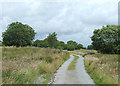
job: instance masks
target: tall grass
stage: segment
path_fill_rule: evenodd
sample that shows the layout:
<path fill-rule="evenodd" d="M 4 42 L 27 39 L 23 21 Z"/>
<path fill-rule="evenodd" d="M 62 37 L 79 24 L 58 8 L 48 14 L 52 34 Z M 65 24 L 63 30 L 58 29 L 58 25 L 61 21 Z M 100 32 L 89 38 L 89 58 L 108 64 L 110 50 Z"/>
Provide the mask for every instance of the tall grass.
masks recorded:
<path fill-rule="evenodd" d="M 2 83 L 2 48 L 0 46 L 0 86 Z"/>
<path fill-rule="evenodd" d="M 84 54 L 82 55 L 86 54 L 84 58 L 84 61 L 85 67 L 87 71 L 96 84 L 118 84 L 118 59 L 120 56 L 120 55 L 114 54 L 104 54 L 98 53 L 94 50 L 80 50 L 76 51 L 73 51 L 78 54 Z"/>
<path fill-rule="evenodd" d="M 94 55 L 87 55 L 85 58 L 85 66 L 91 77 L 94 79 L 95 83 L 100 84 L 118 84 L 118 55 L 106 54 L 96 54 Z"/>
<path fill-rule="evenodd" d="M 2 46 L 2 42 L 0 42 L 0 46 Z"/>
<path fill-rule="evenodd" d="M 10 48 L 11 47 L 7 48 L 2 48 L 2 78 L 3 84 L 28 84 L 26 83 L 33 84 L 34 82 L 34 81 L 39 75 L 44 74 L 44 76 L 46 79 L 47 80 L 43 83 L 47 83 L 50 79 L 53 74 L 58 68 L 61 64 L 69 58 L 69 53 L 60 51 L 61 50 L 51 49 L 40 48 L 30 47 L 18 48 L 14 47 Z M 46 76 L 48 77 L 45 77 Z"/>

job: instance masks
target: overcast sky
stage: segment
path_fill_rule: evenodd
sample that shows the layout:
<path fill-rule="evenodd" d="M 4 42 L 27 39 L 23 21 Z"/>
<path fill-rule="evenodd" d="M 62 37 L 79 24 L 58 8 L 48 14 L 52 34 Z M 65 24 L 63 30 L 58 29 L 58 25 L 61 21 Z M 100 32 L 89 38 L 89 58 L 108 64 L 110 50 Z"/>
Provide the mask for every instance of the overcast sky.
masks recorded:
<path fill-rule="evenodd" d="M 100 28 L 104 25 L 110 24 L 109 25 L 113 24 L 117 25 L 118 23 L 118 0 L 100 0 L 96 1 L 90 0 L 82 0 L 78 2 L 46 2 L 36 1 L 12 2 L 2 2 L 1 7 L 2 5 L 2 16 L 0 16 L 0 26 L 2 31 L 0 32 L 4 32 L 7 28 L 6 28 L 8 24 L 18 21 L 24 23 L 22 24 L 27 24 L 33 28 L 37 34 L 36 33 L 35 39 L 44 39 L 49 33 L 56 32 L 57 34 L 58 39 L 65 42 L 65 43 L 69 40 L 73 40 L 79 43 L 81 43 L 85 46 L 86 46 L 92 43 L 91 42 L 90 37 L 92 36 L 94 29 L 96 29 Z M 0 36 L 2 35 L 2 33 L 0 33 Z M 1 36 L 0 39 L 1 40 L 2 38 Z"/>

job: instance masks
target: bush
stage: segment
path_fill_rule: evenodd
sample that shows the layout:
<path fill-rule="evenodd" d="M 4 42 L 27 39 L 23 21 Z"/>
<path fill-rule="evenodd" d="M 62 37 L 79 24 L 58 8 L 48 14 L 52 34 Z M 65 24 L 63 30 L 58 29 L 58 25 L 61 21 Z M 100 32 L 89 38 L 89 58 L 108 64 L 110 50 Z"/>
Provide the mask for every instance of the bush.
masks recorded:
<path fill-rule="evenodd" d="M 71 51 L 75 50 L 75 46 L 74 45 L 68 44 L 67 46 L 67 50 Z"/>

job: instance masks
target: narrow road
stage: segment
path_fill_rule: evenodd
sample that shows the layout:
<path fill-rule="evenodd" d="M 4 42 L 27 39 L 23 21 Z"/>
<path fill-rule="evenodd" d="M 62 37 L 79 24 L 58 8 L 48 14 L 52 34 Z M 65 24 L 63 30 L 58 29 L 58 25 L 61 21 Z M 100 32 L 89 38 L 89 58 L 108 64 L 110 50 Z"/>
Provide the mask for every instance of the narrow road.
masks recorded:
<path fill-rule="evenodd" d="M 84 61 L 83 60 L 84 58 L 82 56 L 78 55 L 76 56 L 79 56 L 79 59 L 77 60 L 75 70 L 68 70 L 68 67 L 70 63 L 74 60 L 74 57 L 71 53 L 70 57 L 72 57 L 64 63 L 57 71 L 55 75 L 54 81 L 53 84 L 94 84 L 94 82 L 93 81 L 85 70 L 84 65 Z"/>

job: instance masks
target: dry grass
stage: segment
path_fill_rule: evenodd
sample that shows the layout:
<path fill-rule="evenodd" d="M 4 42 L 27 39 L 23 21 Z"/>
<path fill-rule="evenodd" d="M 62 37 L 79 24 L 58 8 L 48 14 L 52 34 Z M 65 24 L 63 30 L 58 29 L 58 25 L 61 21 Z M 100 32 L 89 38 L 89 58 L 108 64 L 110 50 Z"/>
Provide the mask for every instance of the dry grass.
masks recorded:
<path fill-rule="evenodd" d="M 61 64 L 69 58 L 69 53 L 65 52 L 63 53 L 62 51 L 53 49 L 47 49 L 41 48 L 29 47 L 19 48 L 13 47 L 10 47 L 6 48 L 2 48 L 2 53 L 3 57 L 2 58 L 2 72 L 3 84 L 27 84 L 25 83 L 33 84 L 34 80 L 41 74 L 48 75 L 49 73 L 49 77 L 46 78 L 46 83 L 48 82 L 52 75 L 58 68 Z"/>
<path fill-rule="evenodd" d="M 86 68 L 88 71 L 90 75 L 94 80 L 97 84 L 118 84 L 118 55 L 106 54 L 97 54 L 93 55 L 87 55 L 85 58 L 85 64 Z"/>
<path fill-rule="evenodd" d="M 75 50 L 74 52 L 78 53 L 79 54 L 84 54 L 93 53 L 97 53 L 97 51 L 95 50 Z"/>
<path fill-rule="evenodd" d="M 0 42 L 0 46 L 2 46 L 2 42 Z"/>
<path fill-rule="evenodd" d="M 80 50 L 68 51 L 71 53 L 77 54 L 83 56 L 83 57 L 88 54 L 94 54 L 98 52 L 95 50 L 86 50 L 82 49 Z"/>
<path fill-rule="evenodd" d="M 2 76 L 1 78 L 2 74 L 2 48 L 0 46 L 0 86 L 2 83 Z"/>
<path fill-rule="evenodd" d="M 118 59 L 120 56 L 120 55 L 114 54 L 102 54 L 98 53 L 94 50 L 81 50 L 79 51 L 80 50 L 74 52 L 78 54 L 84 54 L 82 55 L 86 54 L 84 58 L 85 66 L 85 67 L 89 74 L 96 84 L 118 84 Z"/>

